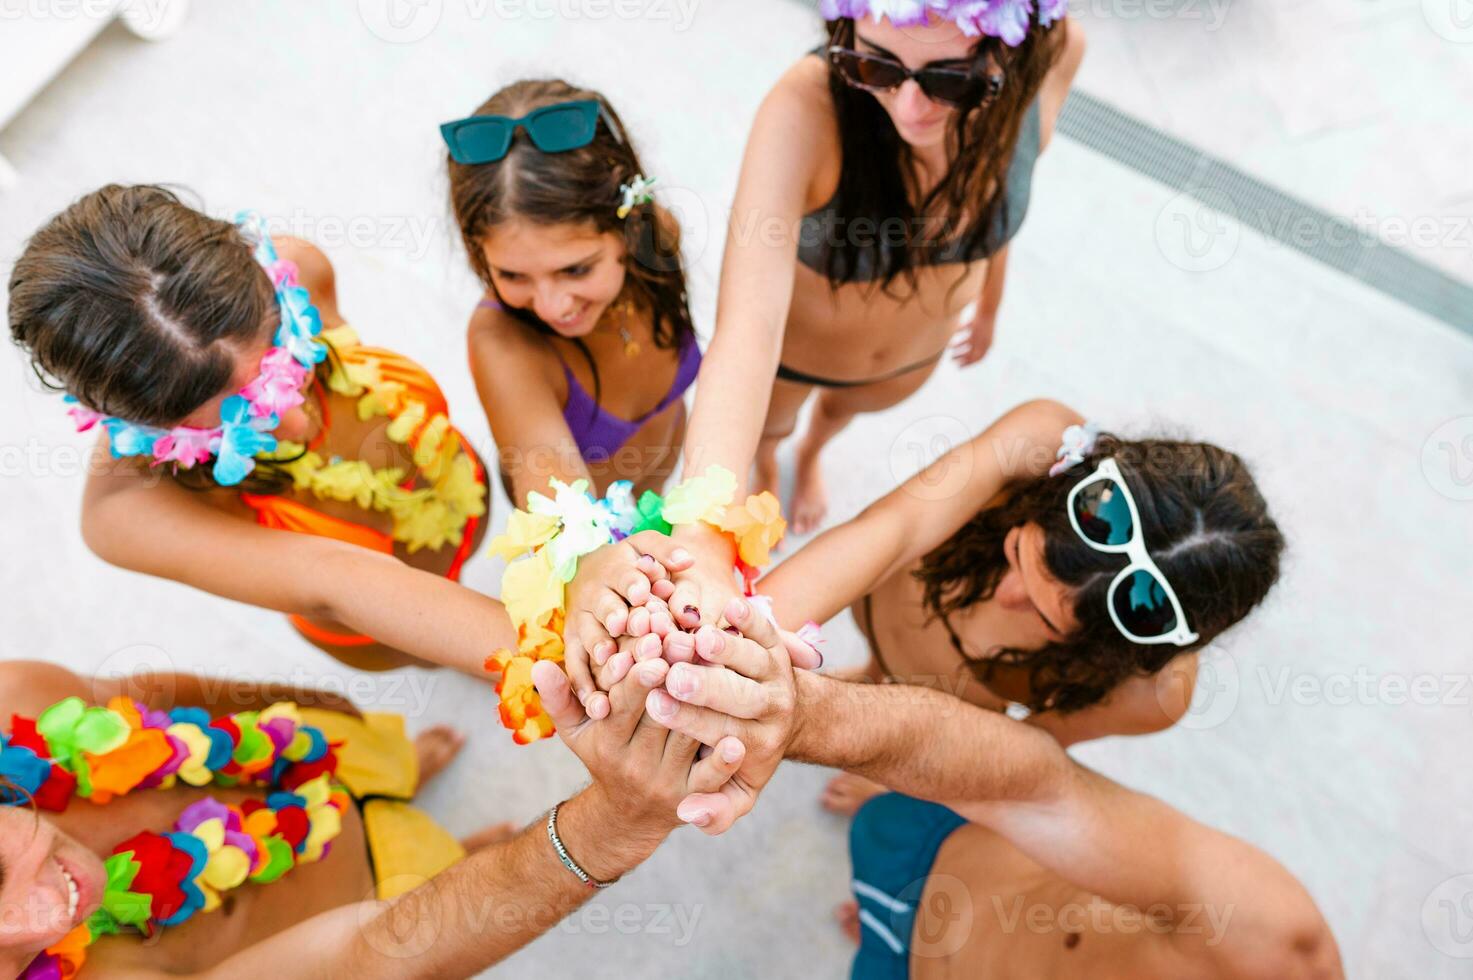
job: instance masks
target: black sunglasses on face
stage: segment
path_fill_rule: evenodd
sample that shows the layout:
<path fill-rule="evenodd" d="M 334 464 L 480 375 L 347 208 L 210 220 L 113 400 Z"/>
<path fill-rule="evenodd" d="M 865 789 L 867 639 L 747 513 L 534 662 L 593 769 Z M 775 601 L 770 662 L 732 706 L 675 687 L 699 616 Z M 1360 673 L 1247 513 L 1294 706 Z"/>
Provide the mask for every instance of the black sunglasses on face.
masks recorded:
<path fill-rule="evenodd" d="M 968 67 L 939 67 L 927 65 L 913 71 L 897 60 L 836 45 L 828 49 L 829 60 L 842 79 L 852 87 L 875 93 L 892 92 L 909 80 L 914 80 L 928 98 L 953 107 L 965 107 L 992 102 L 1002 90 L 1003 77 L 1000 73 L 976 74 Z"/>

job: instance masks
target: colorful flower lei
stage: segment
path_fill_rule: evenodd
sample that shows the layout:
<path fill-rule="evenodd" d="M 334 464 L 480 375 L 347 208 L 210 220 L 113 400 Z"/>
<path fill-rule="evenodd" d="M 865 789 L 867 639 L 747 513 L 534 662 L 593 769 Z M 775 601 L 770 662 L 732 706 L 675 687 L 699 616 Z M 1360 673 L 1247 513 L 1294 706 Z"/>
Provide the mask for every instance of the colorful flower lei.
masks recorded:
<path fill-rule="evenodd" d="M 159 927 L 175 926 L 220 906 L 222 893 L 246 883 L 270 884 L 298 865 L 322 860 L 339 834 L 349 798 L 331 784 L 338 760 L 321 730 L 301 724 L 296 705 L 285 701 L 260 712 L 245 712 L 213 720 L 200 708 L 157 712 L 127 698 L 115 698 L 105 707 L 90 707 L 74 696 L 54 705 L 34 720 L 14 716 L 9 737 L 0 735 L 0 772 L 17 789 L 0 798 L 0 804 L 21 805 L 29 799 L 42 809 L 62 812 L 75 794 L 100 804 L 139 788 L 171 788 L 181 781 L 191 786 L 261 784 L 275 789 L 266 799 L 232 807 L 207 797 L 184 809 L 170 834 L 140 833 L 118 845 L 105 863 L 107 880 L 99 909 L 61 941 L 36 957 L 21 975 L 25 980 L 60 980 L 74 976 L 84 963 L 87 949 L 99 937 L 131 928 L 149 937 Z"/>
<path fill-rule="evenodd" d="M 486 485 L 477 476 L 477 468 L 443 411 L 430 414 L 424 402 L 411 396 L 403 383 L 385 378 L 379 360 L 369 357 L 360 362 L 335 364 L 327 382 L 329 389 L 347 397 L 356 397 L 359 421 L 385 416 L 391 421 L 384 432 L 391 441 L 409 447 L 418 475 L 428 485 L 415 487 L 416 478 L 397 467 L 375 469 L 363 460 L 326 459 L 298 444 L 283 442 L 272 457 L 292 479 L 297 490 L 307 490 L 320 499 L 355 502 L 359 507 L 393 515 L 393 538 L 405 544 L 411 554 L 426 546 L 436 550 L 447 542 L 458 547 L 467 521 L 485 514 Z M 360 344 L 353 328 L 343 325 L 323 334 L 334 349 L 342 353 Z"/>
<path fill-rule="evenodd" d="M 245 236 L 254 243 L 254 257 L 272 279 L 280 312 L 280 323 L 271 348 L 263 355 L 258 376 L 221 404 L 221 426 L 205 429 L 183 426 L 165 429 L 120 419 L 85 407 L 70 393 L 63 398 L 80 433 L 100 424 L 108 431 L 111 454 L 118 458 L 137 455 L 151 456 L 153 465 L 171 463 L 185 470 L 216 458 L 212 473 L 219 486 L 235 486 L 254 470 L 256 456 L 276 450 L 277 440 L 269 433 L 279 425 L 281 416 L 304 402 L 302 388 L 310 371 L 326 357 L 326 346 L 316 339 L 323 325 L 306 289 L 298 284 L 295 264 L 279 258 L 261 217 L 253 212 L 241 212 L 235 221 Z"/>
<path fill-rule="evenodd" d="M 605 498 L 596 501 L 587 491 L 588 480 L 576 480 L 571 486 L 553 479 L 553 498 L 534 492 L 528 496 L 528 508 L 512 513 L 505 533 L 491 541 L 491 551 L 507 560 L 500 597 L 519 635 L 517 650 L 498 649 L 486 661 L 487 670 L 502 673 L 497 686 L 501 724 L 512 730 L 515 743 L 526 744 L 551 735 L 554 728 L 531 681 L 531 667 L 537 660 L 563 661 L 566 584 L 574 578 L 578 560 L 595 549 L 649 529 L 668 535 L 674 526 L 705 521 L 733 537 L 738 550 L 737 566 L 749 595 L 759 567 L 769 561 L 771 548 L 781 540 L 786 527 L 777 498 L 769 492 L 749 496 L 743 504 L 733 504 L 737 481 L 730 471 L 714 465 L 702 474 L 687 479 L 663 497 L 648 490 L 635 502 L 630 481 L 614 482 Z"/>
<path fill-rule="evenodd" d="M 1027 35 L 1034 6 L 1033 0 L 820 0 L 820 13 L 827 20 L 846 18 L 858 19 L 868 15 L 876 21 L 886 17 L 895 27 L 922 26 L 932 17 L 956 23 L 967 36 L 996 36 L 1010 46 L 1020 45 Z M 1038 24 L 1044 28 L 1067 15 L 1067 0 L 1039 0 Z"/>

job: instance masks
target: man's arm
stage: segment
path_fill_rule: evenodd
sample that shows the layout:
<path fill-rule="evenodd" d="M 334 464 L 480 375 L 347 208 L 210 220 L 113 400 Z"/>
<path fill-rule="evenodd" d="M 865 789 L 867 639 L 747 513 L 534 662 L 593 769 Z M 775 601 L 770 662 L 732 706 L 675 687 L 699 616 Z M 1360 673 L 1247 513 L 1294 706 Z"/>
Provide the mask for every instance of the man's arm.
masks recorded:
<path fill-rule="evenodd" d="M 765 645 L 734 637 L 702 653 L 712 666 L 681 663 L 672 666 L 663 691 L 652 694 L 648 707 L 667 727 L 703 740 L 736 736 L 751 750 L 743 770 L 770 774 L 774 754 L 858 772 L 897 791 L 949 805 L 968 819 L 990 827 L 1045 868 L 1111 902 L 1160 912 L 1176 924 L 1205 910 L 1219 913 L 1222 931 L 1177 929 L 1170 936 L 1183 955 L 1217 961 L 1228 976 L 1263 977 L 1342 977 L 1335 941 L 1311 897 L 1290 873 L 1261 850 L 1201 824 L 1157 800 L 1121 786 L 1075 763 L 1049 733 L 933 690 L 907 686 L 848 683 L 789 667 L 782 644 Z M 730 790 L 681 803 L 682 814 L 695 805 L 718 813 Z"/>
<path fill-rule="evenodd" d="M 351 977 L 355 980 L 412 977 L 466 977 L 494 964 L 535 939 L 592 896 L 594 890 L 564 866 L 547 835 L 545 820 L 539 820 L 511 841 L 482 849 L 410 893 L 390 903 L 361 903 L 324 913 L 242 952 L 204 975 L 212 979 L 254 975 Z M 743 763 L 745 748 L 736 738 L 718 740 L 706 758 L 695 759 L 700 743 L 658 725 L 643 712 L 646 695 L 664 682 L 669 665 L 659 657 L 660 640 L 652 635 L 629 643 L 609 661 L 627 673 L 609 693 L 610 713 L 604 720 L 589 720 L 574 697 L 567 678 L 556 664 L 541 661 L 533 669 L 534 681 L 563 741 L 587 765 L 595 783 L 558 810 L 557 831 L 570 857 L 596 881 L 611 882 L 644 862 L 678 823 L 674 807 L 686 794 L 718 792 Z"/>
<path fill-rule="evenodd" d="M 539 819 L 514 839 L 482 849 L 419 888 L 392 902 L 353 904 L 316 916 L 245 950 L 203 975 L 213 980 L 245 976 L 351 977 L 355 980 L 463 977 L 473 975 L 524 947 L 594 895 L 595 891 L 563 866 L 546 834 L 545 821 Z M 558 815 L 558 832 L 572 858 L 597 880 L 610 881 L 632 870 L 651 855 L 669 827 L 631 824 L 626 807 L 595 784 L 561 806 Z"/>

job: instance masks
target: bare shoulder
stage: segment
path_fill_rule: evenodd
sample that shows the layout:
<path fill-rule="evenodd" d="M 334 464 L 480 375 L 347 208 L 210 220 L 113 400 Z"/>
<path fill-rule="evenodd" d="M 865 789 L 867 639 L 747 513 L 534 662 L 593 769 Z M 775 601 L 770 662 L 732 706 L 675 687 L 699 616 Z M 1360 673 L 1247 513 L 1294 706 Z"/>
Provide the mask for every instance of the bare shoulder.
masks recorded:
<path fill-rule="evenodd" d="M 828 68 L 820 58 L 805 56 L 787 70 L 763 99 L 754 120 L 745 167 L 790 177 L 795 174 L 804 180 L 808 207 L 823 203 L 814 199 L 828 196 L 837 185 L 841 153 L 837 118 L 828 86 Z"/>
<path fill-rule="evenodd" d="M 471 315 L 467 329 L 467 340 L 472 369 L 478 377 L 501 380 L 515 379 L 524 380 L 529 376 L 554 380 L 557 357 L 550 344 L 532 329 L 503 310 L 478 306 Z"/>
<path fill-rule="evenodd" d="M 313 301 L 322 313 L 324 325 L 333 326 L 343 321 L 337 303 L 335 271 L 331 261 L 325 252 L 309 241 L 291 236 L 282 236 L 274 240 L 279 256 L 296 264 L 299 283 L 307 289 Z"/>
<path fill-rule="evenodd" d="M 89 685 L 80 677 L 68 669 L 48 662 L 7 660 L 0 663 L 0 718 L 8 719 L 13 713 L 33 718 L 50 706 L 68 697 L 77 696 L 91 701 L 92 692 Z"/>

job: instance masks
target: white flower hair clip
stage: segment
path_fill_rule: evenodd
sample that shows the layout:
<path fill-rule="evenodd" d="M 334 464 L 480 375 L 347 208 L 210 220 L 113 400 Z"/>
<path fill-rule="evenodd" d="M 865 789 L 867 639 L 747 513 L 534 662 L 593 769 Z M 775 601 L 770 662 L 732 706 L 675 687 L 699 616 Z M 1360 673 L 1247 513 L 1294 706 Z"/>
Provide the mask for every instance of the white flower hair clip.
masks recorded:
<path fill-rule="evenodd" d="M 1072 425 L 1066 428 L 1063 434 L 1062 443 L 1056 454 L 1056 461 L 1051 467 L 1048 474 L 1051 478 L 1065 472 L 1082 462 L 1094 450 L 1100 431 L 1098 426 L 1093 421 L 1088 421 L 1083 425 Z"/>
<path fill-rule="evenodd" d="M 621 219 L 625 219 L 635 206 L 653 202 L 653 187 L 658 178 L 636 175 L 630 184 L 621 184 L 622 202 L 617 211 L 617 216 Z"/>

